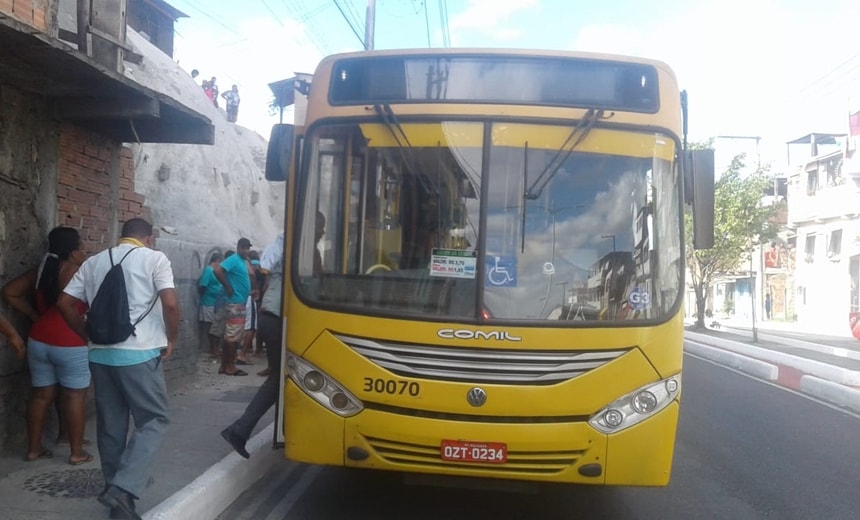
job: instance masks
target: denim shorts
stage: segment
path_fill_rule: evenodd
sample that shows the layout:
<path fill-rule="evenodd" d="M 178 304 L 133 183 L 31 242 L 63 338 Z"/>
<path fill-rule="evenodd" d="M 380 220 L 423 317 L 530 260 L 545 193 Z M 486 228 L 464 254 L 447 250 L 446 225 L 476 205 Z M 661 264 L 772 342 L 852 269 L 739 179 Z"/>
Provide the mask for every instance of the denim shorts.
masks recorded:
<path fill-rule="evenodd" d="M 58 384 L 64 388 L 75 389 L 84 389 L 90 387 L 90 375 L 88 357 L 88 348 L 84 346 L 76 347 L 56 347 L 29 338 L 27 354 L 31 378 L 31 386 L 36 387 L 44 387 Z"/>

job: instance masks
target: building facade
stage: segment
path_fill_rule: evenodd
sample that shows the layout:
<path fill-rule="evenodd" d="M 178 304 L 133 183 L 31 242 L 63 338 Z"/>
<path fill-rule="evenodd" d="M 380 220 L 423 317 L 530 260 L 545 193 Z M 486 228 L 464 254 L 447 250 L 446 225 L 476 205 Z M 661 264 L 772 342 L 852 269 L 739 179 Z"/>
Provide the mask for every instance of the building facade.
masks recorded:
<path fill-rule="evenodd" d="M 0 285 L 38 264 L 44 252 L 48 231 L 59 224 L 80 229 L 86 251 L 93 254 L 117 242 L 120 222 L 136 216 L 151 217 L 151 200 L 136 190 L 134 156 L 129 143 L 168 143 L 211 144 L 215 141 L 212 120 L 163 93 L 144 86 L 125 76 L 126 58 L 140 60 L 126 45 L 125 0 L 80 0 L 75 6 L 85 31 L 75 35 L 76 43 L 60 38 L 60 0 L 17 0 L 0 2 L 0 192 Z M 23 438 L 24 410 L 30 384 L 26 363 L 16 359 L 0 337 L 0 449 Z M 196 367 L 196 342 L 180 347 L 176 361 L 166 366 L 167 379 L 175 386 L 179 377 Z M 24 334 L 30 325 L 27 319 L 0 303 L 0 310 Z M 192 322 L 181 325 L 186 330 L 197 325 Z"/>
<path fill-rule="evenodd" d="M 846 169 L 846 145 L 845 134 L 810 134 L 788 144 L 801 147 L 801 154 L 789 155 L 792 166 L 789 185 L 789 228 L 793 231 L 796 248 L 795 276 L 797 321 L 805 328 L 842 334 L 848 330 L 848 314 L 858 306 L 858 279 L 860 273 L 860 171 L 853 173 Z"/>

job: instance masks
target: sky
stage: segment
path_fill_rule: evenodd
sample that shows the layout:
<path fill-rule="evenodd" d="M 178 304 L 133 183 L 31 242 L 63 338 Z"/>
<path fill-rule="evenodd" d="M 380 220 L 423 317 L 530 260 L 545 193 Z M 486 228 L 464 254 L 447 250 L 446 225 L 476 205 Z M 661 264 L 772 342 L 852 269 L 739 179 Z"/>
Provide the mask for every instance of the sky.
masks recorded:
<path fill-rule="evenodd" d="M 812 132 L 846 133 L 848 111 L 860 109 L 860 2 L 853 0 L 607 0 L 376 0 L 373 45 L 376 49 L 441 47 L 494 47 L 590 51 L 646 57 L 664 61 L 675 71 L 681 87 L 689 92 L 689 138 L 694 141 L 717 137 L 717 146 L 754 155 L 777 170 L 785 168 L 786 142 Z M 242 99 L 238 122 L 265 136 L 278 118 L 269 114 L 269 82 L 292 77 L 296 72 L 311 73 L 324 55 L 364 49 L 366 0 L 167 0 L 189 17 L 177 20 L 174 58 L 187 70 L 198 69 L 203 77 L 216 76 L 222 93 L 237 83 Z"/>

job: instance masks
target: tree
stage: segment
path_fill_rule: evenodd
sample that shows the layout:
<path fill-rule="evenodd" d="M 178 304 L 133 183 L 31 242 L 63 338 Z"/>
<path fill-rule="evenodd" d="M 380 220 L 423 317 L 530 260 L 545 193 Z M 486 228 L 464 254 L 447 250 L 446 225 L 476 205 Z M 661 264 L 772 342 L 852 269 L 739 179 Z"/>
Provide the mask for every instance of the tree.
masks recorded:
<path fill-rule="evenodd" d="M 707 250 L 694 250 L 689 246 L 686 253 L 687 264 L 696 298 L 696 328 L 704 328 L 709 286 L 716 277 L 727 274 L 737 269 L 752 253 L 755 247 L 776 237 L 779 227 L 775 222 L 778 206 L 763 204 L 764 193 L 772 183 L 772 179 L 762 167 L 745 176 L 741 174 L 745 167 L 743 154 L 735 156 L 728 168 L 715 183 L 715 227 L 714 247 Z M 687 243 L 692 245 L 692 219 L 689 212 L 685 217 Z"/>

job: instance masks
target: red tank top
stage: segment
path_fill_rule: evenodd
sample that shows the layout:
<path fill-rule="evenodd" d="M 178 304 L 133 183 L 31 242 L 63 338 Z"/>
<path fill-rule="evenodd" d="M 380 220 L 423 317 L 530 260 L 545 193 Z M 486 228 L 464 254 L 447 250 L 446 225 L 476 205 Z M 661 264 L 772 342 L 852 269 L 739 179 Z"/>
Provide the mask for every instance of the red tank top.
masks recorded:
<path fill-rule="evenodd" d="M 69 327 L 56 305 L 51 306 L 46 308 L 43 295 L 37 290 L 36 295 L 37 309 L 41 312 L 39 320 L 34 323 L 30 331 L 29 337 L 35 340 L 52 346 L 63 347 L 74 347 L 87 346 L 86 342 Z M 79 313 L 84 314 L 88 308 L 85 304 L 80 303 L 75 306 Z"/>

